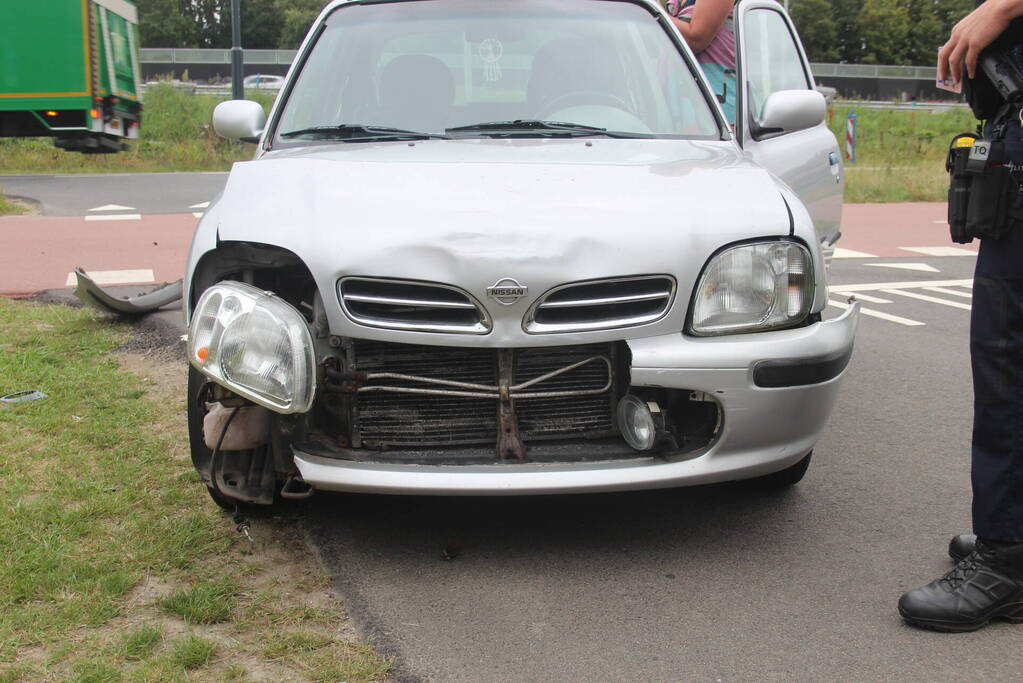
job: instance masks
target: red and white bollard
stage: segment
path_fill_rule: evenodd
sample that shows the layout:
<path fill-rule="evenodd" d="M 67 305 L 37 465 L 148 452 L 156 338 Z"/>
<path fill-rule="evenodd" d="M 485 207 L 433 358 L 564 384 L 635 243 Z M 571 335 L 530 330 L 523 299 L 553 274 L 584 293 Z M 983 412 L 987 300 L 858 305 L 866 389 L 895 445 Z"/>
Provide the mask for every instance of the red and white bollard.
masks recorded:
<path fill-rule="evenodd" d="M 846 149 L 846 158 L 849 163 L 855 162 L 856 122 L 857 124 L 857 118 L 854 110 L 849 112 L 847 120 Z"/>

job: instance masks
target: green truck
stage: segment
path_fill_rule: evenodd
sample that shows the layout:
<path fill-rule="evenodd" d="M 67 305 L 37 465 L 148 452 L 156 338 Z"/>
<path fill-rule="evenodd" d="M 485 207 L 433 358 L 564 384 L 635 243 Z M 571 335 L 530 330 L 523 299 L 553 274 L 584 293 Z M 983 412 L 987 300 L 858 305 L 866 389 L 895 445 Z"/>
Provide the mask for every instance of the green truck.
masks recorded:
<path fill-rule="evenodd" d="M 127 149 L 126 140 L 138 138 L 141 116 L 141 77 L 138 42 L 136 5 L 128 0 L 7 0 L 3 19 L 0 23 L 0 137 L 24 137 L 51 136 L 58 148 L 87 153 L 109 153 Z"/>

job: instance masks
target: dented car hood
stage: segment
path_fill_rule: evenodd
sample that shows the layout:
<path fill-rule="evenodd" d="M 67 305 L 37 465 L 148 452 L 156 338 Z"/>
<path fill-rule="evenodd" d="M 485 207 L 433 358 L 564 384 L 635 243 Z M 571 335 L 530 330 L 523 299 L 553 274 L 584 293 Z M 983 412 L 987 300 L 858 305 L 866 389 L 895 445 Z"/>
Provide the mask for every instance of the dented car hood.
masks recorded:
<path fill-rule="evenodd" d="M 725 244 L 751 238 L 795 234 L 811 245 L 815 238 L 809 217 L 782 185 L 766 171 L 744 160 L 740 150 L 731 142 L 596 139 L 458 140 L 331 144 L 275 152 L 234 166 L 223 194 L 202 219 L 190 254 L 189 277 L 201 255 L 222 240 L 271 244 L 294 252 L 309 267 L 325 302 L 332 333 L 343 336 L 443 345 L 514 346 L 592 342 L 624 337 L 620 329 L 536 338 L 521 329 L 522 315 L 536 298 L 552 287 L 580 280 L 644 274 L 669 274 L 677 280 L 678 293 L 666 318 L 627 332 L 631 338 L 681 331 L 694 285 L 707 259 Z M 482 301 L 494 318 L 494 330 L 484 337 L 374 329 L 347 320 L 338 303 L 336 282 L 347 275 L 432 281 L 460 287 Z M 507 277 L 528 287 L 528 295 L 509 307 L 486 298 L 486 288 Z M 823 268 L 818 248 L 811 246 L 818 268 Z"/>

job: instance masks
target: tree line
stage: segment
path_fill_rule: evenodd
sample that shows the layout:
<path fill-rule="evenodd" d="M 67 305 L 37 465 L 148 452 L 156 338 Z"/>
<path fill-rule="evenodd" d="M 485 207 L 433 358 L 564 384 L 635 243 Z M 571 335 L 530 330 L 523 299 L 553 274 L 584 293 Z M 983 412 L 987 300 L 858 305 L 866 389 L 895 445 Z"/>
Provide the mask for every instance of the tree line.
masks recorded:
<path fill-rule="evenodd" d="M 974 0 L 789 0 L 790 11 L 811 61 L 907 65 L 934 65 L 938 47 L 946 40 L 953 25 L 974 7 Z M 140 16 L 140 39 L 143 47 L 231 48 L 231 0 L 136 0 Z M 241 0 L 242 46 L 249 49 L 295 49 L 327 0 Z"/>
<path fill-rule="evenodd" d="M 231 18 L 231 0 L 135 0 L 139 14 L 139 29 L 141 46 L 159 48 L 217 48 L 224 49 L 232 47 Z M 240 0 L 242 37 L 242 47 L 249 49 L 293 49 L 298 47 L 312 23 L 328 0 Z"/>
<path fill-rule="evenodd" d="M 974 8 L 974 0 L 830 0 L 790 0 L 790 13 L 802 39 L 809 58 L 813 62 L 832 62 L 932 66 L 936 63 L 937 50 L 947 40 L 953 25 Z"/>

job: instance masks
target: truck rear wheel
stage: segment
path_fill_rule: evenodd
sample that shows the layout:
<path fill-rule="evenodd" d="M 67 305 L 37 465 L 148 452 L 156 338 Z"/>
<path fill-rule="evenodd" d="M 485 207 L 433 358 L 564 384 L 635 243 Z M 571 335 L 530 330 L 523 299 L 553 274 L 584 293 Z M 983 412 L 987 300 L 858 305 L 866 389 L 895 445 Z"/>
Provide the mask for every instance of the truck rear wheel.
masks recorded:
<path fill-rule="evenodd" d="M 79 135 L 54 138 L 54 146 L 65 151 L 75 151 L 87 154 L 111 154 L 128 150 L 129 146 L 119 138 L 107 135 L 95 134 Z"/>

